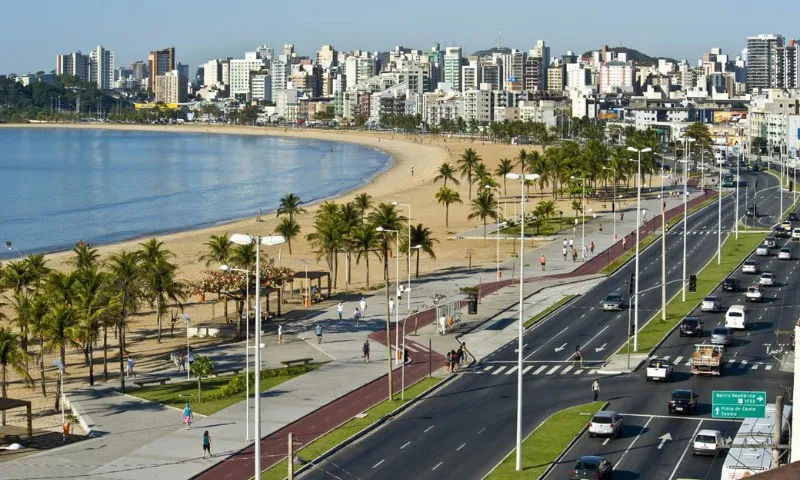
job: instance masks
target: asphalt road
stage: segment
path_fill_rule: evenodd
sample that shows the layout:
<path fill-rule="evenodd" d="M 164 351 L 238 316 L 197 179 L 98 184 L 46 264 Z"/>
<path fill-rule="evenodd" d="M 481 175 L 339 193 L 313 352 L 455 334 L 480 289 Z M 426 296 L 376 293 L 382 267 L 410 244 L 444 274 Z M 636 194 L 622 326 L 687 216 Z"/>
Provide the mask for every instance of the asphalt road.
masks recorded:
<path fill-rule="evenodd" d="M 482 363 L 412 409 L 308 471 L 302 478 L 370 478 L 392 476 L 400 478 L 480 478 L 502 460 L 514 446 L 516 407 L 516 342 L 511 342 L 498 350 Z M 601 377 L 594 370 L 615 350 L 624 343 L 627 329 L 627 312 L 609 313 L 600 311 L 602 299 L 611 291 L 628 289 L 626 283 L 633 268 L 632 262 L 580 297 L 566 308 L 529 329 L 523 337 L 525 358 L 523 391 L 524 399 L 523 432 L 527 434 L 548 416 L 566 406 L 591 400 L 590 386 L 592 379 Z M 687 275 L 699 271 L 716 252 L 717 207 L 712 205 L 689 218 L 688 227 Z M 633 375 L 602 378 L 603 392 L 613 392 L 621 412 L 637 413 L 636 405 L 662 404 L 670 386 L 664 385 L 646 385 Z M 645 290 L 661 282 L 660 242 L 641 252 L 640 289 Z M 668 281 L 681 279 L 682 227 L 677 225 L 667 237 Z M 640 310 L 642 323 L 661 307 L 660 288 L 642 295 Z M 758 207 L 767 222 L 777 222 L 778 196 L 765 194 Z M 734 195 L 723 199 L 722 230 L 731 230 L 733 223 Z M 764 173 L 752 175 L 748 182 L 758 176 L 761 189 L 778 184 L 777 179 Z M 575 345 L 581 345 L 584 353 L 584 367 L 572 364 Z M 679 291 L 680 283 L 668 284 L 668 298 Z M 744 195 L 740 201 L 740 214 L 744 214 Z M 687 436 L 691 434 L 676 431 L 676 435 Z M 642 402 L 642 395 L 654 397 Z M 514 318 L 518 313 L 511 311 L 507 315 Z"/>

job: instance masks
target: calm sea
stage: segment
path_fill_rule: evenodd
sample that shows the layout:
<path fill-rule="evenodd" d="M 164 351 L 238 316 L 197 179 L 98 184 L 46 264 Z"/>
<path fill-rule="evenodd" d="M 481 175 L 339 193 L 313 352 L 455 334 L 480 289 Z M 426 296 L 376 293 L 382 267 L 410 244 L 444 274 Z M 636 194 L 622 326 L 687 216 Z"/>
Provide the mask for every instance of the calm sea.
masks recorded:
<path fill-rule="evenodd" d="M 260 207 L 265 212 L 274 210 L 284 193 L 294 192 L 306 202 L 332 197 L 365 183 L 392 163 L 390 156 L 379 150 L 335 142 L 234 135 L 59 129 L 14 129 L 0 129 L 0 241 L 11 241 L 23 254 L 71 248 L 79 240 L 101 244 L 144 236 L 197 228 L 255 215 Z M 18 255 L 0 243 L 0 259 Z"/>

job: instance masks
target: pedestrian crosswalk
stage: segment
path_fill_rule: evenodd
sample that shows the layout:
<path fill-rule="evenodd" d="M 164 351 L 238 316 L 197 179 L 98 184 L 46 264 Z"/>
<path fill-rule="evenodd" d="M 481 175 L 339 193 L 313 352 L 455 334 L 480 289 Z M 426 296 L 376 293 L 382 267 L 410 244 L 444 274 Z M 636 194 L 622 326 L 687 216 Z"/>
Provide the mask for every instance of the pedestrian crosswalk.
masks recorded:
<path fill-rule="evenodd" d="M 732 358 L 725 361 L 725 368 L 730 369 L 742 369 L 757 370 L 762 369 L 766 371 L 769 371 L 773 369 L 773 365 L 768 363 L 760 362 L 751 362 L 745 359 L 740 359 Z M 673 357 L 668 355 L 666 356 L 651 357 L 647 360 L 658 358 L 658 359 L 671 360 L 673 365 L 691 367 L 691 357 L 677 356 Z"/>
<path fill-rule="evenodd" d="M 687 232 L 690 235 L 717 235 L 717 230 L 691 230 Z M 668 231 L 668 235 L 684 235 L 682 230 L 678 231 L 674 230 L 669 232 Z M 723 233 L 725 233 L 724 230 L 723 228 Z"/>
<path fill-rule="evenodd" d="M 536 376 L 573 375 L 587 374 L 592 375 L 597 374 L 597 368 L 582 368 L 573 364 L 559 362 L 555 364 L 525 365 L 521 371 L 522 375 Z M 502 364 L 477 364 L 475 365 L 461 368 L 458 373 L 482 374 L 495 375 L 518 375 L 518 365 Z"/>

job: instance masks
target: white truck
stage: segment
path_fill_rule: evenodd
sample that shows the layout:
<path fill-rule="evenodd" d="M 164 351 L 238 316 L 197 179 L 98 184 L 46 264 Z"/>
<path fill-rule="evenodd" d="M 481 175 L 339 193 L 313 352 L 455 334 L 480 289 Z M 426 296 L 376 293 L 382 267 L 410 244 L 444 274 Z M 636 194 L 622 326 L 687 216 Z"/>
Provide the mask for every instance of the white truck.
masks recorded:
<path fill-rule="evenodd" d="M 664 359 L 654 358 L 649 361 L 646 371 L 646 381 L 654 380 L 670 381 L 672 376 L 674 365 L 668 360 Z"/>
<path fill-rule="evenodd" d="M 749 286 L 745 295 L 748 302 L 763 302 L 763 292 L 759 286 Z"/>

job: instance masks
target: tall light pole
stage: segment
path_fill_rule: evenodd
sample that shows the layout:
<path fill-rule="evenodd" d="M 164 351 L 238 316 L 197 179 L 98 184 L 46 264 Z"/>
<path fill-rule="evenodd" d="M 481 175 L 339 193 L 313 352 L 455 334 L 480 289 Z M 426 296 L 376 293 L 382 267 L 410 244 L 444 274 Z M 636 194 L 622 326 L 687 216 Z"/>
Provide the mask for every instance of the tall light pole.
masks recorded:
<path fill-rule="evenodd" d="M 737 172 L 735 184 L 736 191 L 735 208 L 734 228 L 735 230 L 735 239 L 738 240 L 739 236 L 739 230 L 738 226 L 739 218 L 739 199 L 740 181 L 741 183 L 740 174 L 740 169 L 741 159 L 738 154 L 736 158 L 737 166 Z"/>
<path fill-rule="evenodd" d="M 408 302 L 408 307 L 406 316 L 403 322 L 402 343 L 402 353 L 401 382 L 401 401 L 405 401 L 405 366 L 406 364 L 405 359 L 405 355 L 406 347 L 405 342 L 406 338 L 405 333 L 406 324 L 410 315 L 410 300 Z M 406 294 L 410 299 L 411 291 L 410 284 L 405 289 Z M 417 245 L 410 248 L 418 250 L 422 248 L 422 245 Z M 416 254 L 419 255 L 419 252 Z"/>
<path fill-rule="evenodd" d="M 638 160 L 631 160 L 637 162 L 637 213 L 636 236 L 635 259 L 634 299 L 635 304 L 634 315 L 634 352 L 638 352 L 638 325 L 639 307 L 638 303 L 639 285 L 639 261 L 641 218 L 641 157 L 642 153 L 652 152 L 651 148 L 638 149 L 633 147 L 627 147 L 627 150 L 638 154 Z"/>
<path fill-rule="evenodd" d="M 582 254 L 581 259 L 585 262 L 586 245 L 585 240 L 585 180 L 587 180 L 583 177 L 570 176 L 570 180 L 580 180 L 582 185 L 581 213 L 582 239 Z"/>
<path fill-rule="evenodd" d="M 684 142 L 686 146 L 684 150 L 684 159 L 680 162 L 684 164 L 683 176 L 684 180 L 684 188 L 683 195 L 684 205 L 683 228 L 683 242 L 682 289 L 682 301 L 686 302 L 686 291 L 687 267 L 686 263 L 687 245 L 687 238 L 688 234 L 687 229 L 687 207 L 688 185 L 688 179 L 690 156 L 689 147 L 689 143 L 693 143 L 696 139 L 688 137 L 684 137 Z"/>
<path fill-rule="evenodd" d="M 256 298 L 256 306 L 255 310 L 256 324 L 256 333 L 255 342 L 256 346 L 261 346 L 261 333 L 262 329 L 261 320 L 260 291 L 261 278 L 260 277 L 260 245 L 272 246 L 285 243 L 286 239 L 282 236 L 252 236 L 248 234 L 239 234 L 237 233 L 230 236 L 230 242 L 240 245 L 256 244 L 256 263 L 255 282 L 256 290 L 255 294 Z M 260 382 L 261 360 L 261 348 L 255 348 L 255 379 L 254 383 L 256 402 L 255 401 L 254 432 L 255 439 L 254 446 L 254 474 L 255 478 L 260 478 L 261 474 L 261 407 Z"/>
<path fill-rule="evenodd" d="M 500 211 L 501 205 L 499 201 L 497 204 L 497 217 L 498 215 L 496 230 L 496 274 L 495 281 L 500 281 L 500 250 L 499 246 L 501 223 Z M 496 190 L 498 193 L 498 197 L 501 197 L 500 192 L 500 188 L 490 185 L 485 185 L 481 188 L 492 190 Z"/>
<path fill-rule="evenodd" d="M 190 324 L 191 319 L 189 315 L 185 313 L 182 313 L 181 316 L 186 322 L 186 340 L 187 364 L 190 353 L 190 336 L 189 332 Z M 190 373 L 191 375 L 190 369 L 186 369 L 187 377 L 187 381 L 190 380 Z"/>
<path fill-rule="evenodd" d="M 523 326 L 524 292 L 523 288 L 524 282 L 524 248 L 525 214 L 524 208 L 525 202 L 525 181 L 528 180 L 532 181 L 540 178 L 540 174 L 524 174 L 508 173 L 505 177 L 514 180 L 521 180 L 521 231 L 519 260 L 520 270 L 519 293 L 518 347 L 517 384 L 517 413 L 516 436 L 516 471 L 522 471 L 522 452 L 521 448 L 522 438 L 522 396 L 523 344 Z"/>
<path fill-rule="evenodd" d="M 721 206 L 722 198 L 722 165 L 718 165 L 718 243 L 717 262 L 719 266 L 721 263 L 721 220 L 722 204 Z M 726 140 L 725 160 L 727 163 L 727 135 Z"/>
<path fill-rule="evenodd" d="M 613 173 L 613 178 L 614 182 L 613 189 L 613 196 L 612 205 L 616 206 L 617 195 L 616 193 L 617 173 L 615 168 L 611 167 L 607 167 L 603 166 L 603 170 L 611 170 Z M 612 212 L 612 219 L 613 239 L 615 243 L 617 239 L 616 226 L 616 208 L 614 208 Z M 662 166 L 662 192 L 663 190 L 663 164 Z"/>
<path fill-rule="evenodd" d="M 666 257 L 665 253 L 666 247 L 666 236 L 665 213 L 664 179 L 664 163 L 662 160 L 661 165 L 661 188 L 660 205 L 662 221 L 662 235 L 661 244 L 662 250 L 661 265 L 662 283 L 661 287 L 662 301 L 661 315 L 662 321 L 666 321 Z"/>
<path fill-rule="evenodd" d="M 398 326 L 399 318 L 399 299 L 396 292 L 394 294 L 395 302 L 395 316 L 396 338 L 395 347 L 399 350 L 399 330 Z M 391 351 L 391 344 L 389 335 L 391 318 L 387 319 L 387 340 L 389 367 L 390 372 L 391 370 L 391 360 L 392 356 Z M 394 233 L 396 238 L 396 243 L 399 247 L 399 232 L 396 230 L 391 230 L 378 226 L 375 230 L 384 234 L 389 233 Z M 395 254 L 396 262 L 396 291 L 399 289 L 399 257 Z M 387 297 L 389 297 L 388 287 L 389 282 L 387 277 Z M 399 360 L 396 357 L 395 364 L 399 364 Z M 391 316 L 391 311 L 387 313 Z"/>
<path fill-rule="evenodd" d="M 21 257 L 23 256 L 22 252 L 13 245 L 12 241 L 7 241 L 9 240 L 5 241 L 5 246 L 6 246 L 8 250 L 15 251 L 16 251 L 19 256 Z"/>
<path fill-rule="evenodd" d="M 408 227 L 407 250 L 407 284 L 405 289 L 407 301 L 407 317 L 410 313 L 411 303 L 411 247 L 411 205 L 396 202 L 392 202 L 393 205 L 398 206 L 403 206 L 408 208 L 408 216 L 407 223 Z M 404 348 L 400 359 L 404 366 L 404 364 L 402 357 L 404 354 Z M 399 332 L 399 324 L 396 323 L 396 328 Z M 399 298 L 397 307 L 399 316 Z M 403 338 L 403 347 L 405 343 L 405 338 Z M 401 393 L 401 399 L 405 396 Z M 398 344 L 398 350 L 400 347 L 399 342 Z M 404 367 L 403 368 L 403 377 L 404 375 Z"/>
<path fill-rule="evenodd" d="M 246 357 L 246 441 L 250 442 L 249 413 L 250 398 L 249 385 L 249 343 L 249 270 L 233 268 L 225 264 L 220 266 L 220 270 L 228 272 L 232 271 L 240 273 L 245 273 L 246 281 L 245 287 L 246 297 L 245 313 L 246 335 L 246 345 L 245 349 Z"/>

